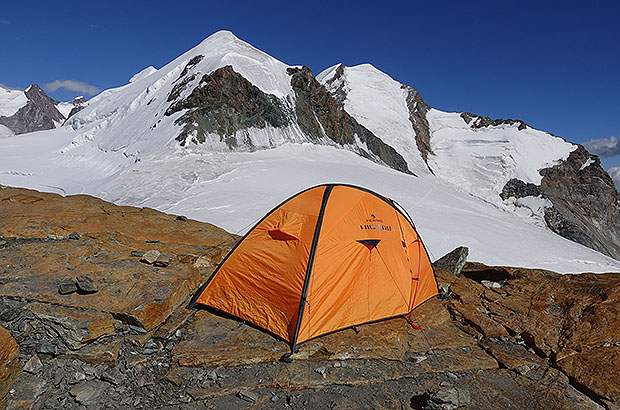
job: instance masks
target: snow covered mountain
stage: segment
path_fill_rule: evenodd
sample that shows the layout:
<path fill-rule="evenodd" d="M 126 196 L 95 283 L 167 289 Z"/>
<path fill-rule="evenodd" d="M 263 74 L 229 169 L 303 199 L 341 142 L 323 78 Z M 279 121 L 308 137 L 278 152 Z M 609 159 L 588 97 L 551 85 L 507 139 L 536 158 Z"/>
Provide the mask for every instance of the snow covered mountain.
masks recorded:
<path fill-rule="evenodd" d="M 395 198 L 411 212 L 432 254 L 437 257 L 459 245 L 470 246 L 472 259 L 492 264 L 538 267 L 564 272 L 595 271 L 620 271 L 620 262 L 556 235 L 545 227 L 547 209 L 558 207 L 545 183 L 544 170 L 568 164 L 593 169 L 599 166 L 596 158 L 569 160 L 579 147 L 515 121 L 499 121 L 464 113 L 446 113 L 430 108 L 415 89 L 401 84 L 369 65 L 347 68 L 339 64 L 314 77 L 306 66 L 288 66 L 223 30 L 158 70 L 150 67 L 133 76 L 127 85 L 100 93 L 60 128 L 0 140 L 4 160 L 0 165 L 0 183 L 68 194 L 87 193 L 118 203 L 152 207 L 211 222 L 234 232 L 241 231 L 287 196 L 317 183 L 338 182 L 362 185 Z"/>
<path fill-rule="evenodd" d="M 51 99 L 36 83 L 23 90 L 7 88 L 0 86 L 0 137 L 2 137 L 55 128 L 61 126 L 70 115 L 78 111 L 87 103 L 82 96 L 68 102 L 61 102 Z"/>
<path fill-rule="evenodd" d="M 483 200 L 540 224 L 565 237 L 614 257 L 620 260 L 620 218 L 619 195 L 607 173 L 601 168 L 599 159 L 580 146 L 531 127 L 520 120 L 497 120 L 468 113 L 449 113 L 434 109 L 427 105 L 417 91 L 409 86 L 401 84 L 369 64 L 347 68 L 339 63 L 316 76 L 353 117 L 405 157 L 410 167 L 421 168 L 420 163 L 423 159 L 432 174 Z"/>

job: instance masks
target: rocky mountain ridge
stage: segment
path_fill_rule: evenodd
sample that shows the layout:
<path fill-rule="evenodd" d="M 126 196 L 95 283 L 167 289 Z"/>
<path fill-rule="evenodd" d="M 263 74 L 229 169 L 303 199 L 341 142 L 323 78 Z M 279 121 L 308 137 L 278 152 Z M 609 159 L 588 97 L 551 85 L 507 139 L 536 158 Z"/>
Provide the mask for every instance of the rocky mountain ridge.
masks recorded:
<path fill-rule="evenodd" d="M 17 135 L 37 131 L 54 129 L 62 125 L 66 119 L 80 110 L 87 103 L 83 97 L 79 97 L 67 103 L 62 103 L 51 98 L 36 84 L 32 84 L 25 91 L 17 90 L 6 90 L 15 94 L 19 94 L 23 93 L 23 105 L 9 115 L 0 115 L 0 125 L 4 126 L 10 130 L 13 134 Z"/>
<path fill-rule="evenodd" d="M 0 336 L 0 408 L 67 409 L 127 407 L 177 409 L 208 408 L 228 409 L 300 407 L 323 408 L 437 409 L 476 408 L 618 409 L 619 400 L 620 354 L 620 276 L 616 274 L 559 275 L 549 271 L 489 266 L 468 262 L 460 271 L 446 262 L 436 274 L 441 294 L 416 309 L 409 319 L 419 330 L 401 317 L 338 332 L 302 345 L 291 364 L 278 361 L 290 346 L 268 334 L 230 318 L 205 310 L 187 310 L 187 302 L 238 238 L 214 226 L 144 208 L 121 207 L 84 195 L 66 197 L 17 188 L 0 187 Z"/>

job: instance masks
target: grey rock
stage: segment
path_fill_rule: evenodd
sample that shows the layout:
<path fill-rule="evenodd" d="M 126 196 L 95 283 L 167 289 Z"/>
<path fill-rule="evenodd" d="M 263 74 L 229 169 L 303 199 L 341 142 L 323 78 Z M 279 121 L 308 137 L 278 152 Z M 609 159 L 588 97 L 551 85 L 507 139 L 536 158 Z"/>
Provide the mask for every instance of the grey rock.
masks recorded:
<path fill-rule="evenodd" d="M 58 347 L 50 342 L 46 341 L 42 341 L 39 346 L 37 350 L 38 353 L 47 355 L 56 356 L 58 355 Z"/>
<path fill-rule="evenodd" d="M 468 247 L 458 247 L 434 262 L 433 263 L 434 269 L 448 271 L 452 272 L 457 275 L 460 274 L 466 262 L 469 251 Z"/>
<path fill-rule="evenodd" d="M 77 277 L 77 279 L 76 284 L 79 292 L 81 293 L 88 294 L 92 294 L 98 292 L 98 289 L 93 280 L 86 276 L 82 275 L 81 275 Z"/>
<path fill-rule="evenodd" d="M 470 127 L 474 129 L 478 129 L 491 126 L 508 125 L 513 125 L 518 127 L 518 130 L 525 130 L 528 126 L 526 123 L 520 120 L 506 119 L 493 119 L 489 117 L 486 117 L 466 112 L 461 113 L 461 117 Z"/>
<path fill-rule="evenodd" d="M 440 384 L 441 387 L 454 387 L 453 383 L 452 383 L 448 381 L 442 381 Z"/>
<path fill-rule="evenodd" d="M 4 117 L 0 116 L 0 123 L 10 129 L 16 134 L 21 134 L 36 131 L 53 129 L 56 128 L 56 123 L 65 121 L 65 117 L 59 112 L 55 105 L 56 101 L 47 96 L 43 90 L 36 84 L 33 84 L 24 92 L 27 99 L 27 104 L 19 109 L 16 113 L 8 117 Z"/>
<path fill-rule="evenodd" d="M 119 385 L 123 382 L 123 373 L 117 369 L 115 368 L 113 369 L 108 369 L 103 372 L 100 378 L 102 380 L 118 386 Z"/>
<path fill-rule="evenodd" d="M 183 222 L 188 220 L 188 218 L 184 216 L 177 216 L 175 219 L 179 221 L 183 221 Z"/>
<path fill-rule="evenodd" d="M 168 267 L 172 260 L 173 259 L 173 255 L 169 253 L 161 253 L 153 264 L 158 267 Z"/>
<path fill-rule="evenodd" d="M 74 397 L 75 401 L 83 405 L 87 405 L 92 403 L 99 397 L 100 391 L 95 384 L 88 383 L 85 383 L 76 385 L 69 390 L 70 396 Z"/>
<path fill-rule="evenodd" d="M 160 244 L 161 242 L 160 240 L 156 240 L 152 239 L 150 240 L 146 240 L 146 243 Z"/>
<path fill-rule="evenodd" d="M 148 250 L 142 257 L 141 262 L 149 264 L 152 264 L 157 261 L 161 253 L 157 250 Z"/>
<path fill-rule="evenodd" d="M 78 289 L 76 283 L 73 281 L 65 281 L 61 283 L 60 284 L 58 290 L 59 294 L 64 295 L 71 294 L 77 292 Z"/>
<path fill-rule="evenodd" d="M 450 389 L 442 389 L 430 396 L 430 400 L 426 408 L 430 410 L 451 410 L 466 406 L 470 403 L 471 399 L 468 390 Z"/>
<path fill-rule="evenodd" d="M 139 258 L 143 257 L 144 253 L 145 252 L 136 251 L 132 251 L 130 254 L 130 256 L 135 257 L 141 257 Z"/>
<path fill-rule="evenodd" d="M 250 391 L 246 390 L 239 390 L 237 394 L 237 396 L 243 400 L 251 403 L 255 403 L 259 399 L 258 395 Z"/>
<path fill-rule="evenodd" d="M 71 232 L 73 233 L 69 234 L 68 238 L 72 240 L 76 240 L 80 239 L 81 236 L 76 232 Z"/>
<path fill-rule="evenodd" d="M 415 132 L 416 144 L 425 162 L 427 162 L 428 155 L 433 153 L 430 142 L 431 137 L 430 132 L 430 127 L 427 118 L 427 114 L 431 107 L 427 104 L 425 102 L 420 94 L 415 88 L 405 85 L 401 85 L 401 88 L 407 91 L 407 95 L 406 100 L 409 113 L 409 119 Z"/>
<path fill-rule="evenodd" d="M 33 374 L 36 374 L 40 372 L 43 368 L 43 366 L 38 356 L 35 353 L 28 361 L 23 367 L 23 371 Z"/>

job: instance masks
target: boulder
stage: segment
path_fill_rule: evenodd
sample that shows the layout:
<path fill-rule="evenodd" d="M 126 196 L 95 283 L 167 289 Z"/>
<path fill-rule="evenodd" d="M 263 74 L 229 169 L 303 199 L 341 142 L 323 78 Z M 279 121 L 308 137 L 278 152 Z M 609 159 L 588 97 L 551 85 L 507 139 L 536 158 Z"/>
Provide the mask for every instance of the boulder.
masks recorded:
<path fill-rule="evenodd" d="M 466 262 L 469 251 L 468 247 L 459 247 L 432 263 L 435 270 L 440 270 L 449 271 L 457 275 L 459 275 L 462 269 Z"/>

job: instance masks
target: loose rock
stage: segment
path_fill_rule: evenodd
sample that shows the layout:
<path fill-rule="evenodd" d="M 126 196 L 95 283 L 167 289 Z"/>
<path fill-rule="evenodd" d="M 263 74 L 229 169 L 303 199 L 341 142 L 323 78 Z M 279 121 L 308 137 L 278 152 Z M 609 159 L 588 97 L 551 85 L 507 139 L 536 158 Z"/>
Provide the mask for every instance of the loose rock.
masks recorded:
<path fill-rule="evenodd" d="M 78 276 L 77 281 L 77 287 L 80 293 L 88 294 L 92 294 L 98 292 L 98 289 L 94 282 L 89 277 L 81 275 L 82 276 Z"/>
<path fill-rule="evenodd" d="M 141 262 L 149 264 L 152 264 L 157 261 L 161 253 L 157 250 L 148 250 L 142 257 Z"/>
<path fill-rule="evenodd" d="M 80 239 L 81 236 L 76 232 L 71 232 L 73 233 L 69 234 L 68 238 L 72 240 L 76 240 Z"/>
<path fill-rule="evenodd" d="M 161 267 L 168 267 L 171 262 L 173 258 L 173 255 L 168 253 L 161 253 L 154 263 L 154 266 Z"/>
<path fill-rule="evenodd" d="M 258 399 L 258 395 L 250 391 L 246 390 L 240 390 L 237 394 L 237 396 L 243 400 L 251 403 L 255 403 Z"/>
<path fill-rule="evenodd" d="M 468 247 L 458 247 L 434 262 L 433 267 L 437 270 L 443 270 L 452 272 L 457 275 L 460 274 L 466 262 L 469 251 Z"/>
<path fill-rule="evenodd" d="M 78 289 L 76 283 L 73 281 L 65 281 L 60 284 L 58 290 L 59 294 L 64 295 L 70 294 L 76 292 L 77 292 Z"/>
<path fill-rule="evenodd" d="M 43 366 L 40 360 L 36 354 L 34 354 L 24 366 L 23 369 L 24 371 L 32 374 L 36 374 L 40 372 L 43 368 Z"/>

